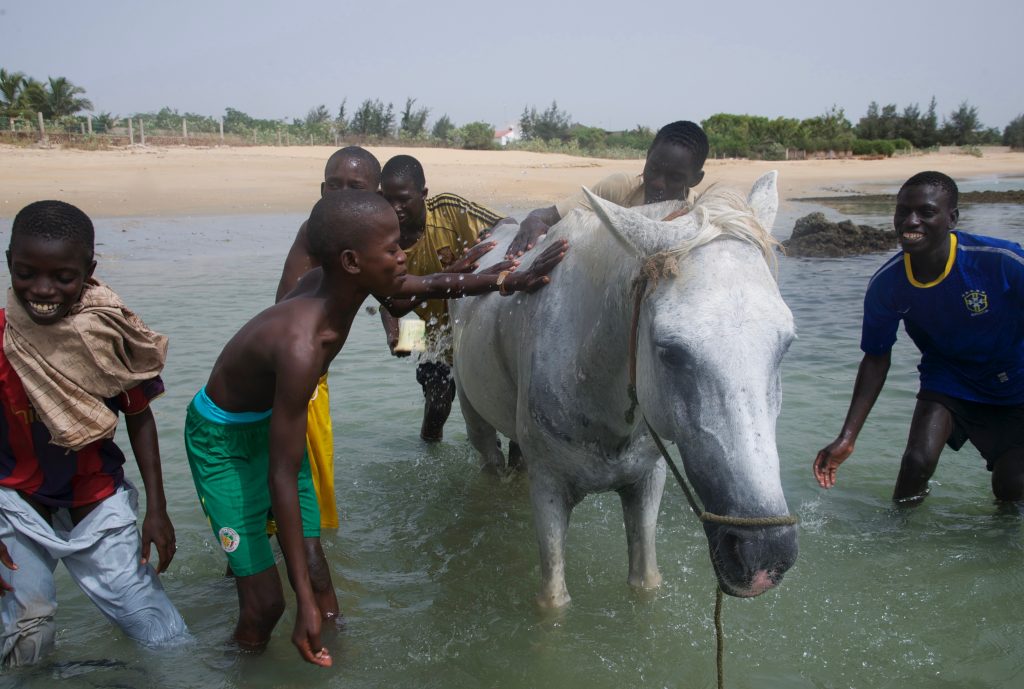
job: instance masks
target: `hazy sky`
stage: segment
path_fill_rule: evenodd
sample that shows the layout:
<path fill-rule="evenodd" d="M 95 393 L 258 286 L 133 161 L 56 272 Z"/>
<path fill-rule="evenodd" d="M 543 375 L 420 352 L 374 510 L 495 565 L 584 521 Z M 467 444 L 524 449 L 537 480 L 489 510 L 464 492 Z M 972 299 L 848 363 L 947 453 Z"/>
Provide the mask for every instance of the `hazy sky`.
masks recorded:
<path fill-rule="evenodd" d="M 344 97 L 350 112 L 366 98 L 379 98 L 401 110 L 408 96 L 430 109 L 430 122 L 446 113 L 458 124 L 481 119 L 499 127 L 518 118 L 525 105 L 546 108 L 554 100 L 578 122 L 611 129 L 661 125 L 676 119 L 700 120 L 719 111 L 805 118 L 838 104 L 855 123 L 870 102 L 926 105 L 934 94 L 940 115 L 946 115 L 965 99 L 978 108 L 983 124 L 1001 128 L 1024 110 L 1023 2 L 1019 0 L 799 2 L 605 2 L 467 2 L 402 3 L 385 0 L 361 2 L 229 2 L 182 0 L 158 4 L 142 0 L 93 2 L 0 0 L 0 66 L 36 77 L 63 76 L 85 88 L 96 109 L 120 115 L 169 107 L 216 116 L 230 106 L 261 118 L 300 117 L 322 102 L 335 114 Z"/>

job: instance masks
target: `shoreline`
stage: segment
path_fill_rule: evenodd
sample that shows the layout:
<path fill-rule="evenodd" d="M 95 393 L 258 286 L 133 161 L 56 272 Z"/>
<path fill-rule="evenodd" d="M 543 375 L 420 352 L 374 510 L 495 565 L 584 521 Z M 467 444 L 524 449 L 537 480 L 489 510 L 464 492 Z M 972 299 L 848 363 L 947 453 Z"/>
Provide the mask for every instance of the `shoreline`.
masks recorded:
<path fill-rule="evenodd" d="M 54 197 L 78 205 L 89 215 L 97 218 L 282 213 L 303 213 L 317 201 L 324 163 L 334 147 L 143 147 L 90 151 L 75 149 L 40 149 L 0 145 L 0 218 L 12 218 L 26 203 Z M 644 159 L 619 160 L 519 151 L 469 151 L 456 149 L 366 147 L 383 162 L 399 153 L 411 153 L 423 163 L 430 193 L 452 192 L 504 212 L 544 207 L 615 171 L 641 172 Z M 946 152 L 918 154 L 878 160 L 851 159 L 781 161 L 707 160 L 702 190 L 712 182 L 746 189 L 765 171 L 778 169 L 781 200 L 882 191 L 925 169 L 939 169 L 957 180 L 1024 176 L 1024 153 L 990 146 L 982 157 Z"/>

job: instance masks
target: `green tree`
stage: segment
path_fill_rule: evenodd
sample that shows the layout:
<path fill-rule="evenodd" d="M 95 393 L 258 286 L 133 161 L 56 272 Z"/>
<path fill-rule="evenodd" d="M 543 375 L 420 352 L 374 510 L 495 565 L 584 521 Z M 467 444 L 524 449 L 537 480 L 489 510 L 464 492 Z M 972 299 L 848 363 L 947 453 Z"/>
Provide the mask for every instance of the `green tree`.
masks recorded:
<path fill-rule="evenodd" d="M 116 126 L 120 118 L 108 112 L 101 112 L 93 117 L 93 131 L 99 133 L 108 132 Z"/>
<path fill-rule="evenodd" d="M 1002 144 L 1017 149 L 1024 149 L 1024 114 L 1019 115 L 1008 124 L 1003 133 Z"/>
<path fill-rule="evenodd" d="M 572 136 L 577 142 L 580 148 L 587 151 L 596 151 L 604 149 L 607 136 L 607 132 L 601 128 L 576 125 L 571 130 Z"/>
<path fill-rule="evenodd" d="M 949 115 L 948 119 L 944 119 L 941 131 L 941 139 L 943 143 L 951 145 L 972 145 L 981 143 L 982 135 L 984 128 L 980 121 L 977 108 L 971 105 L 965 100 Z"/>
<path fill-rule="evenodd" d="M 391 102 L 386 106 L 378 99 L 366 99 L 353 115 L 350 125 L 351 131 L 357 134 L 385 138 L 391 136 L 394 126 L 394 111 Z"/>
<path fill-rule="evenodd" d="M 493 127 L 485 122 L 470 122 L 461 128 L 461 138 L 463 142 L 462 147 L 468 149 L 484 150 L 493 148 L 495 131 Z"/>
<path fill-rule="evenodd" d="M 543 113 L 538 113 L 535 107 L 524 108 L 524 111 L 520 118 L 520 129 L 525 140 L 539 139 L 548 142 L 554 140 L 567 141 L 570 137 L 571 116 L 566 112 L 559 109 L 555 100 Z"/>
<path fill-rule="evenodd" d="M 48 86 L 45 90 L 50 117 L 61 117 L 73 115 L 81 111 L 94 109 L 91 101 L 84 97 L 85 89 L 74 84 L 64 77 L 48 77 Z"/>
<path fill-rule="evenodd" d="M 807 150 L 830 151 L 845 151 L 850 149 L 855 138 L 852 125 L 846 117 L 844 109 L 834 105 L 821 116 L 802 121 L 802 128 L 804 132 L 804 146 Z"/>
<path fill-rule="evenodd" d="M 343 135 L 348 131 L 349 123 L 346 117 L 346 103 L 347 99 L 343 99 L 340 104 L 338 114 L 334 122 L 336 131 L 341 135 Z"/>
<path fill-rule="evenodd" d="M 24 73 L 15 71 L 10 73 L 5 68 L 0 68 L 0 111 L 6 116 L 13 117 L 19 115 L 20 111 L 23 91 L 26 83 L 26 77 Z"/>
<path fill-rule="evenodd" d="M 326 106 L 322 104 L 308 111 L 304 121 L 305 126 L 309 128 L 330 123 L 332 120 L 331 115 Z"/>
<path fill-rule="evenodd" d="M 27 117 L 34 117 L 36 112 L 41 112 L 44 118 L 48 119 L 52 117 L 53 113 L 47 91 L 44 83 L 28 76 L 25 80 L 21 96 L 19 100 L 21 113 Z"/>
<path fill-rule="evenodd" d="M 441 141 L 451 141 L 456 131 L 456 127 L 447 114 L 444 114 L 434 125 L 431 133 L 432 137 Z"/>
<path fill-rule="evenodd" d="M 411 98 L 407 98 L 406 104 L 400 119 L 399 130 L 401 138 L 415 138 L 419 136 L 424 132 L 429 111 L 427 108 L 412 109 L 417 99 Z"/>

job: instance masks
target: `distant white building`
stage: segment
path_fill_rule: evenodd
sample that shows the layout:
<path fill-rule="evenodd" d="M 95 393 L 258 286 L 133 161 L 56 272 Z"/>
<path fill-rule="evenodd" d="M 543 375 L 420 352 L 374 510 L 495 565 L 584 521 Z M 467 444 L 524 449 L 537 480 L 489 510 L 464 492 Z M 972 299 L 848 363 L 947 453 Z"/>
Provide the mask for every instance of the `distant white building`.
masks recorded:
<path fill-rule="evenodd" d="M 510 143 L 520 140 L 521 136 L 515 125 L 509 125 L 507 128 L 496 130 L 494 136 L 495 143 L 503 147 L 508 145 Z"/>

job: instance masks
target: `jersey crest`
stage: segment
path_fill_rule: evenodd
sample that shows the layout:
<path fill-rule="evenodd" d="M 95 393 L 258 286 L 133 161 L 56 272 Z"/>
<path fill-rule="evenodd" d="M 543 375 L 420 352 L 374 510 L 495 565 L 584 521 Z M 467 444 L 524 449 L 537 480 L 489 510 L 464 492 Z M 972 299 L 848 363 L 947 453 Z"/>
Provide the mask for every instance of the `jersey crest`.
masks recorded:
<path fill-rule="evenodd" d="M 984 313 L 988 310 L 989 304 L 987 294 L 984 290 L 971 290 L 963 293 L 963 298 L 966 308 L 970 311 L 972 315 L 980 315 Z"/>

